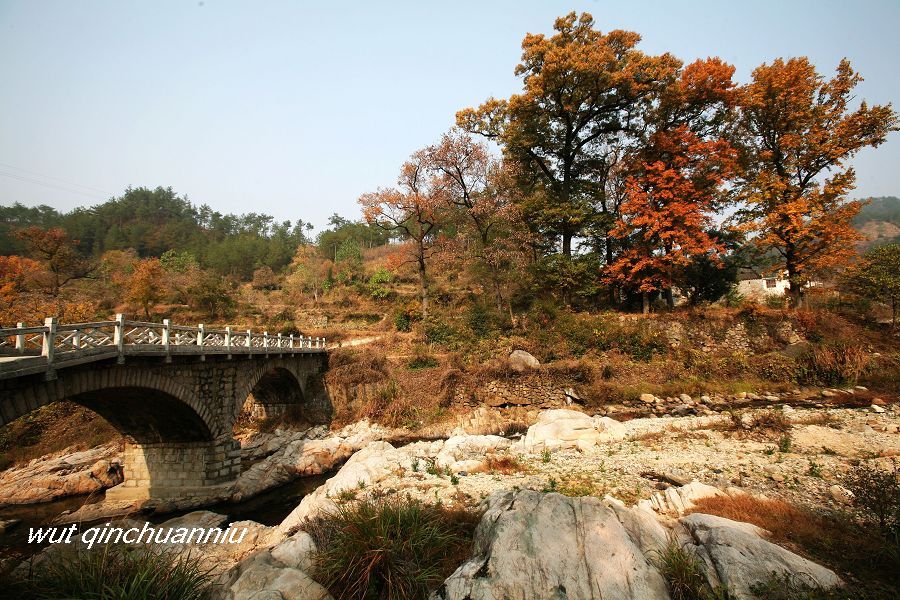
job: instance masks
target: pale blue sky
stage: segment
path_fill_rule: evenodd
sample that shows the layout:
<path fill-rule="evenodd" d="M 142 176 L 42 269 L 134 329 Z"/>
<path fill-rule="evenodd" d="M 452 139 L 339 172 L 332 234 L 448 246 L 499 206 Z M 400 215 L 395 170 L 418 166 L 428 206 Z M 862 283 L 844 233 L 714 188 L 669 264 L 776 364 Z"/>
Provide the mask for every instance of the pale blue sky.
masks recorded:
<path fill-rule="evenodd" d="M 0 203 L 48 204 L 62 210 L 98 203 L 130 186 L 171 186 L 197 204 L 206 203 L 223 212 L 268 212 L 283 220 L 301 218 L 321 228 L 333 211 L 356 219 L 358 195 L 394 182 L 399 166 L 411 152 L 436 140 L 453 123 L 455 111 L 493 96 L 504 97 L 521 88 L 513 73 L 525 32 L 550 32 L 554 18 L 571 10 L 592 12 L 601 30 L 624 28 L 641 32 L 645 52 L 669 51 L 686 61 L 717 54 L 736 65 L 738 79 L 745 82 L 754 66 L 780 56 L 808 55 L 828 75 L 844 55 L 865 78 L 857 94 L 871 103 L 900 102 L 900 83 L 896 62 L 900 56 L 900 1 L 630 2 L 623 1 L 369 2 L 85 1 L 0 1 Z M 895 133 L 881 149 L 864 151 L 856 161 L 859 196 L 900 195 L 900 137 Z"/>

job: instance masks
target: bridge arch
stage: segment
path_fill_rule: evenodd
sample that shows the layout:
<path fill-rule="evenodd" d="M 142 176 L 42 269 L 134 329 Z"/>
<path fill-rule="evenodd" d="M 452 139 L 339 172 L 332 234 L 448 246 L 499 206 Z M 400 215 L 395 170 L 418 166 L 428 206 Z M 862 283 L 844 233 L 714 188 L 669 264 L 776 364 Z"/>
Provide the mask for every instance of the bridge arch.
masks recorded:
<path fill-rule="evenodd" d="M 176 380 L 154 371 L 113 368 L 62 372 L 56 380 L 48 382 L 35 377 L 31 386 L 22 387 L 14 392 L 11 401 L 3 402 L 3 421 L 7 423 L 36 409 L 53 402 L 67 400 L 81 404 L 99 414 L 125 435 L 132 435 L 135 439 L 157 442 L 210 440 L 227 432 L 213 417 L 208 405 L 202 402 L 193 391 Z M 148 426 L 142 428 L 137 417 L 144 418 Z M 170 427 L 161 427 L 163 418 L 170 422 Z M 154 433 L 148 427 L 158 425 Z"/>
<path fill-rule="evenodd" d="M 216 500 L 227 497 L 229 487 L 242 471 L 240 445 L 233 437 L 235 420 L 250 393 L 261 404 L 302 407 L 298 416 L 311 424 L 327 423 L 333 411 L 323 378 L 328 362 L 325 352 L 299 352 L 279 354 L 184 356 L 129 355 L 123 363 L 114 357 L 87 360 L 51 371 L 11 376 L 0 368 L 0 426 L 54 401 L 70 400 L 95 411 L 127 437 L 123 460 L 125 482 L 106 492 L 109 500 Z"/>

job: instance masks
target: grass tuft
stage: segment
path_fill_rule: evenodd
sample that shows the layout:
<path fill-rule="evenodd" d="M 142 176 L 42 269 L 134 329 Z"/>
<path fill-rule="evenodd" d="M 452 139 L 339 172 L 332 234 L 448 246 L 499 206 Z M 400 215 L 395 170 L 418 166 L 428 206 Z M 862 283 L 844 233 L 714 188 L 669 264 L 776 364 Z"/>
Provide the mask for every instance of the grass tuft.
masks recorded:
<path fill-rule="evenodd" d="M 50 558 L 23 580 L 12 582 L 12 596 L 24 600 L 55 600 L 60 598 L 118 600 L 198 600 L 210 598 L 212 580 L 209 573 L 200 569 L 195 561 L 186 556 L 168 552 L 157 552 L 144 549 L 109 545 L 89 551 L 64 550 Z"/>
<path fill-rule="evenodd" d="M 687 547 L 682 545 L 675 539 L 671 538 L 667 546 L 655 553 L 654 562 L 666 581 L 669 592 L 672 600 L 724 600 L 728 598 L 727 592 L 719 589 L 713 590 L 707 582 L 700 560 L 694 552 Z"/>
<path fill-rule="evenodd" d="M 386 600 L 424 598 L 465 559 L 478 516 L 468 512 L 450 510 L 440 506 L 431 506 L 412 499 L 398 500 L 377 499 L 339 506 L 334 512 L 307 523 L 303 526 L 313 537 L 319 550 L 315 558 L 314 577 L 329 589 L 336 599 L 373 599 Z"/>

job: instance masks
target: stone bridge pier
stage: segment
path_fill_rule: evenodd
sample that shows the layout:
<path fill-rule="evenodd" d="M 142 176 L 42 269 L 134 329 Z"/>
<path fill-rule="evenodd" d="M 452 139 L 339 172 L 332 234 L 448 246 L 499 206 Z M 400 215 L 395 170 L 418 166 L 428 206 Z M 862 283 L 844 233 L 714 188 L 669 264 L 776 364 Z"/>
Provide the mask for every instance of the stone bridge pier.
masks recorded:
<path fill-rule="evenodd" d="M 108 500 L 185 500 L 201 502 L 221 498 L 241 472 L 240 444 L 233 438 L 233 425 L 249 397 L 257 414 L 277 414 L 293 406 L 309 424 L 328 423 L 333 410 L 323 380 L 328 358 L 326 352 L 307 353 L 237 356 L 220 355 L 171 357 L 167 361 L 159 357 L 129 357 L 123 363 L 113 358 L 58 370 L 54 379 L 38 374 L 0 381 L 0 425 L 52 402 L 66 399 L 96 411 L 126 436 L 123 483 L 107 491 Z"/>

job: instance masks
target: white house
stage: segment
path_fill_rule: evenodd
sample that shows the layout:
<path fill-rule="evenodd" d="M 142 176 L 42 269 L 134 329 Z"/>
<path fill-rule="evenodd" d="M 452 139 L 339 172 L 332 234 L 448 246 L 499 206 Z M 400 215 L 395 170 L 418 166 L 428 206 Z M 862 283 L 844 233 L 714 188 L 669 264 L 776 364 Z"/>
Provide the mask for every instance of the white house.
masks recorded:
<path fill-rule="evenodd" d="M 788 293 L 790 287 L 786 271 L 770 274 L 766 276 L 753 269 L 743 268 L 739 271 L 738 278 L 737 292 L 746 298 L 759 300 L 772 296 L 783 296 Z M 821 282 L 808 282 L 804 287 L 812 287 L 821 285 Z"/>
<path fill-rule="evenodd" d="M 769 296 L 782 296 L 786 294 L 789 288 L 789 282 L 785 276 L 787 274 L 777 273 L 765 277 L 758 272 L 752 269 L 741 269 L 738 275 L 738 279 L 737 292 L 743 296 L 752 299 L 762 299 Z"/>

